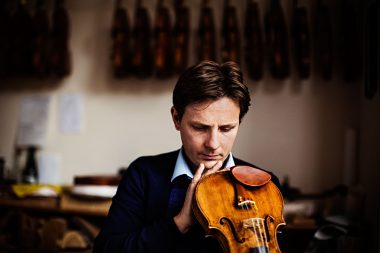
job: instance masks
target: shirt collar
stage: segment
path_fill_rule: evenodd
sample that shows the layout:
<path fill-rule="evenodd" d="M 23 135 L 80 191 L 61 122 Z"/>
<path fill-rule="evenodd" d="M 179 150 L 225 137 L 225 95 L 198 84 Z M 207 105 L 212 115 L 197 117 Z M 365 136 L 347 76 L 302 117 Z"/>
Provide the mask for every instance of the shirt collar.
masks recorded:
<path fill-rule="evenodd" d="M 172 181 L 176 178 L 181 175 L 186 175 L 191 178 L 193 178 L 193 174 L 189 166 L 185 160 L 183 152 L 183 149 L 181 148 L 177 158 L 173 174 L 172 173 L 171 181 Z M 233 158 L 232 153 L 230 153 L 227 159 L 228 159 L 225 167 L 227 168 L 230 167 L 235 166 L 235 163 Z"/>

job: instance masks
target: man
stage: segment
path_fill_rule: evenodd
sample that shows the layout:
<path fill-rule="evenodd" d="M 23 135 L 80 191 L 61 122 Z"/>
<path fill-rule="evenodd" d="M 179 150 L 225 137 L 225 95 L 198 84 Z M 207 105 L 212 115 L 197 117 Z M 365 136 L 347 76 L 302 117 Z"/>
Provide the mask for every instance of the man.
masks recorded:
<path fill-rule="evenodd" d="M 134 161 L 126 171 L 115 195 L 109 213 L 102 230 L 95 241 L 94 252 L 122 252 L 126 253 L 139 252 L 143 253 L 154 252 L 174 252 L 183 253 L 187 252 L 202 253 L 222 252 L 221 248 L 216 240 L 212 238 L 206 238 L 198 222 L 193 218 L 191 203 L 196 185 L 202 176 L 237 165 L 251 165 L 232 156 L 231 151 L 242 119 L 247 112 L 250 105 L 250 95 L 248 89 L 243 83 L 242 73 L 236 64 L 232 62 L 221 64 L 207 61 L 189 68 L 179 77 L 173 92 L 173 105 L 171 113 L 175 128 L 180 132 L 182 143 L 182 148 L 176 151 L 155 156 L 141 157 Z M 278 179 L 272 174 L 272 181 L 279 186 Z"/>

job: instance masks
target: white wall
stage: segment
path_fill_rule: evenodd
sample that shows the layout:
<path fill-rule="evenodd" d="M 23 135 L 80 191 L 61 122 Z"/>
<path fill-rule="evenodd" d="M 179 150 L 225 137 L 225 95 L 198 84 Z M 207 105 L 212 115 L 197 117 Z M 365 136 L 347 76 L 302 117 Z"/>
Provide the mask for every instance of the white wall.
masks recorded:
<path fill-rule="evenodd" d="M 161 80 L 153 79 L 140 80 L 133 78 L 118 81 L 112 78 L 109 66 L 110 44 L 110 25 L 113 7 L 112 1 L 95 0 L 67 1 L 72 26 L 71 47 L 73 58 L 73 73 L 67 78 L 58 83 L 54 81 L 45 81 L 41 82 L 28 80 L 5 81 L 5 87 L 0 92 L 0 155 L 5 157 L 9 167 L 13 167 L 12 163 L 18 118 L 20 98 L 25 95 L 36 94 L 47 94 L 52 98 L 50 109 L 46 143 L 43 148 L 43 152 L 58 154 L 62 157 L 61 168 L 61 179 L 63 183 L 71 183 L 74 175 L 115 173 L 119 167 L 127 165 L 138 156 L 159 153 L 176 149 L 180 147 L 179 137 L 171 122 L 170 114 L 171 100 L 171 92 L 176 79 Z M 235 155 L 264 168 L 271 170 L 282 179 L 286 175 L 290 176 L 291 184 L 308 193 L 335 186 L 343 181 L 344 139 L 346 128 L 359 127 L 359 102 L 362 95 L 359 91 L 361 85 L 343 83 L 337 74 L 331 82 L 318 81 L 313 72 L 311 79 L 299 82 L 293 69 L 293 76 L 283 82 L 272 80 L 267 72 L 263 81 L 256 82 L 246 79 L 252 94 L 253 105 L 243 122 L 233 151 Z M 63 134 L 59 131 L 58 120 L 58 98 L 64 94 L 79 94 L 83 96 L 85 109 L 85 128 L 82 133 L 74 135 Z M 198 21 L 199 1 L 192 2 L 192 23 L 194 28 Z M 149 4 L 152 15 L 154 0 L 144 1 Z M 26 88 L 36 86 L 36 83 L 42 83 L 41 88 Z M 133 6 L 133 1 L 126 1 L 128 6 Z M 23 88 L 14 88 L 16 84 Z M 220 12 L 216 16 L 219 21 Z M 339 73 L 339 66 L 335 70 Z M 132 13 L 129 8 L 130 18 Z"/>

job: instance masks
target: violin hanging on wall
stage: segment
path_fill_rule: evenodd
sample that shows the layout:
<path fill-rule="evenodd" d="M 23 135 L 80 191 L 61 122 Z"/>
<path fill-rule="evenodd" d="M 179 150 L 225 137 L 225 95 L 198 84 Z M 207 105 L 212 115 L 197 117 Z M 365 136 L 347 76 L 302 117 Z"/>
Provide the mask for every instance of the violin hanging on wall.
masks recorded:
<path fill-rule="evenodd" d="M 367 99 L 372 99 L 375 95 L 378 89 L 379 77 L 379 38 L 379 17 L 378 13 L 379 7 L 379 1 L 373 1 L 369 6 L 366 11 L 365 24 L 365 73 L 364 94 Z"/>
<path fill-rule="evenodd" d="M 234 166 L 228 171 L 221 171 L 203 177 L 198 183 L 196 187 L 193 202 L 193 211 L 197 219 L 205 231 L 207 236 L 213 236 L 218 240 L 225 253 L 275 252 L 281 253 L 277 240 L 277 231 L 280 225 L 285 225 L 283 214 L 284 201 L 280 191 L 271 180 L 271 175 L 264 171 L 248 166 Z"/>
<path fill-rule="evenodd" d="M 318 0 L 317 3 L 315 15 L 316 15 L 314 23 L 315 23 L 315 47 L 316 45 L 315 52 L 316 68 L 322 77 L 325 81 L 331 80 L 332 76 L 333 68 L 333 51 L 332 46 L 333 42 L 332 33 L 332 26 L 330 18 L 330 13 L 328 7 L 322 3 L 322 0 Z"/>
<path fill-rule="evenodd" d="M 213 11 L 209 5 L 209 0 L 202 0 L 200 18 L 198 30 L 198 61 L 208 60 L 215 61 L 216 59 L 216 44 L 215 33 L 214 16 Z"/>
<path fill-rule="evenodd" d="M 268 54 L 269 68 L 271 73 L 274 78 L 279 79 L 283 79 L 289 76 L 290 69 L 289 64 L 288 34 L 285 20 L 283 10 L 280 3 L 280 0 L 270 0 L 269 7 L 266 13 L 265 20 L 266 46 Z"/>
<path fill-rule="evenodd" d="M 356 7 L 357 1 L 351 0 L 342 1 L 341 6 L 341 16 L 340 29 L 342 34 L 343 35 L 339 36 L 341 46 L 339 48 L 341 49 L 340 58 L 343 69 L 343 77 L 346 82 L 354 82 L 360 80 L 362 73 L 363 66 L 361 46 L 362 31 L 360 23 L 360 19 L 358 13 L 358 9 L 354 7 Z"/>
<path fill-rule="evenodd" d="M 2 34 L 2 38 L 0 40 L 0 79 L 5 78 L 9 76 L 10 68 L 9 64 L 10 60 L 11 52 L 11 23 L 12 19 L 10 8 L 6 5 L 5 1 L 0 1 L 0 34 Z M 0 86 L 1 88 L 1 83 Z"/>
<path fill-rule="evenodd" d="M 190 21 L 190 13 L 188 8 L 183 5 L 183 0 L 175 0 L 175 13 L 174 38 L 173 66 L 174 72 L 178 74 L 182 72 L 186 68 L 188 64 L 188 51 L 189 43 Z"/>
<path fill-rule="evenodd" d="M 32 60 L 32 50 L 33 28 L 33 23 L 32 18 L 28 10 L 27 5 L 27 1 L 22 1 L 20 0 L 18 4 L 17 8 L 13 15 L 11 25 L 11 49 L 10 66 L 11 74 L 15 76 L 29 76 L 33 73 Z"/>
<path fill-rule="evenodd" d="M 294 47 L 295 55 L 295 62 L 296 68 L 298 72 L 298 76 L 302 79 L 307 79 L 310 75 L 310 65 L 311 61 L 310 56 L 310 36 L 309 31 L 307 14 L 307 10 L 305 6 L 299 6 L 296 0 L 295 0 L 293 8 L 293 22 L 292 26 L 293 30 Z"/>
<path fill-rule="evenodd" d="M 232 6 L 229 0 L 225 0 L 224 5 L 222 25 L 222 50 L 221 54 L 222 62 L 233 61 L 240 64 L 240 38 L 239 27 L 237 21 L 236 7 Z"/>
<path fill-rule="evenodd" d="M 70 28 L 70 22 L 68 13 L 64 5 L 64 0 L 56 0 L 52 18 L 52 48 L 50 54 L 50 59 L 51 69 L 54 74 L 61 78 L 67 76 L 71 73 L 72 66 L 71 65 L 71 53 L 69 48 Z"/>
<path fill-rule="evenodd" d="M 129 37 L 130 36 L 128 15 L 126 9 L 121 6 L 121 0 L 117 0 L 115 6 L 111 34 L 113 41 L 111 57 L 111 61 L 112 65 L 113 73 L 116 78 L 122 78 L 127 76 L 130 69 Z"/>
<path fill-rule="evenodd" d="M 253 2 L 252 0 L 248 0 L 246 7 L 244 27 L 245 51 L 244 53 L 245 57 L 246 67 L 248 71 L 249 76 L 254 80 L 258 80 L 262 78 L 263 72 L 264 59 L 263 52 L 263 47 L 262 34 L 260 20 L 259 11 L 257 2 Z"/>
<path fill-rule="evenodd" d="M 142 78 L 146 78 L 152 75 L 153 67 L 153 58 L 151 44 L 151 27 L 149 14 L 146 8 L 142 5 L 141 0 L 137 0 L 134 15 L 133 41 L 132 52 L 132 70 L 134 74 L 138 77 Z"/>
<path fill-rule="evenodd" d="M 171 22 L 168 8 L 163 4 L 163 0 L 159 0 L 157 4 L 155 25 L 154 32 L 154 63 L 155 75 L 159 78 L 166 78 L 170 76 L 172 69 L 172 55 L 171 48 L 172 50 L 171 41 Z"/>
<path fill-rule="evenodd" d="M 48 50 L 49 46 L 50 28 L 48 13 L 46 9 L 46 2 L 43 0 L 38 0 L 36 3 L 36 9 L 35 14 L 33 18 L 33 52 L 32 59 L 33 71 L 35 75 L 42 78 L 47 77 L 49 70 L 49 64 L 48 62 L 49 58 L 49 54 Z"/>

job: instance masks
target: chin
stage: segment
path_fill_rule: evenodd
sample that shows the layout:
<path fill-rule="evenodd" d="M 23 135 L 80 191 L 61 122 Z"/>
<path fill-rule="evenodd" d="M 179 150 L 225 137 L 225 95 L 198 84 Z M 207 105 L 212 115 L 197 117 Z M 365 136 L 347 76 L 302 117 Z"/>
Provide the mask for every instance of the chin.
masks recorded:
<path fill-rule="evenodd" d="M 206 169 L 209 169 L 213 167 L 218 161 L 217 160 L 215 161 L 203 161 L 203 165 L 204 164 Z"/>

